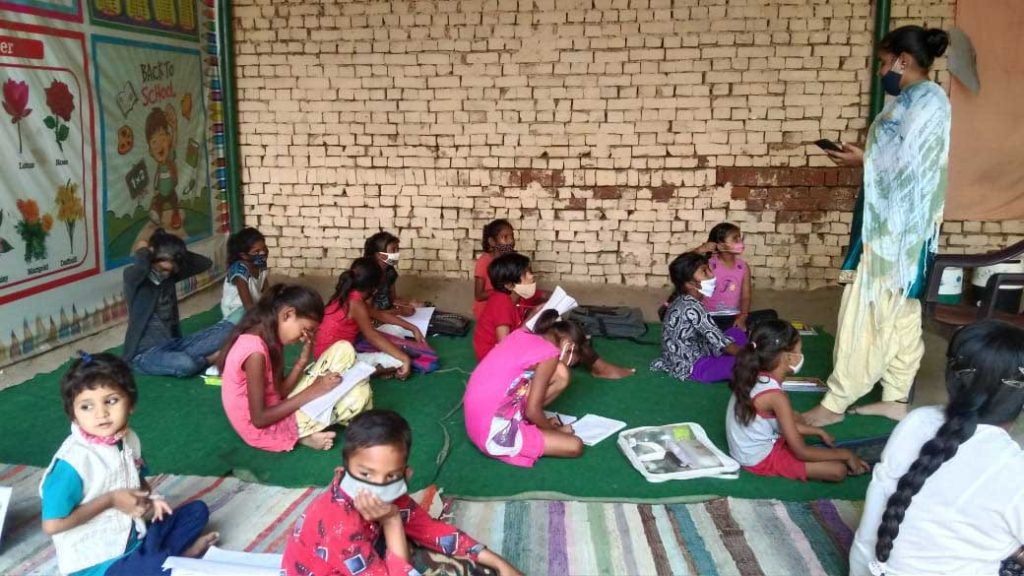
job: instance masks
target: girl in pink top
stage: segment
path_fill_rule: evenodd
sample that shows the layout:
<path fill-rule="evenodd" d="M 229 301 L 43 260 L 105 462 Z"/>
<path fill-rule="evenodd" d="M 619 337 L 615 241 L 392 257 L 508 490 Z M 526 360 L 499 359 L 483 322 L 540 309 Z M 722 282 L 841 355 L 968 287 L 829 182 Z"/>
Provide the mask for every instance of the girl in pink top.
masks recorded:
<path fill-rule="evenodd" d="M 290 451 L 298 442 L 317 449 L 328 450 L 333 446 L 334 432 L 317 431 L 302 435 L 296 414 L 306 403 L 328 392 L 342 381 L 339 374 L 326 374 L 315 379 L 307 388 L 293 394 L 311 356 L 314 334 L 324 314 L 323 300 L 316 292 L 301 286 L 280 284 L 272 287 L 242 319 L 226 342 L 220 368 L 222 376 L 222 400 L 227 417 L 238 434 L 250 446 L 270 451 Z M 282 353 L 283 346 L 300 340 L 304 343 L 299 359 L 285 377 Z"/>
<path fill-rule="evenodd" d="M 744 253 L 745 248 L 741 228 L 728 222 L 715 225 L 710 232 L 708 242 L 698 248 L 696 252 L 711 256 L 708 264 L 714 275 L 715 281 L 714 292 L 703 300 L 704 306 L 713 317 L 717 325 L 724 331 L 735 326 L 745 331 L 750 326 L 759 322 L 779 318 L 774 310 L 750 311 L 752 290 L 751 272 L 748 264 L 740 255 Z"/>
<path fill-rule="evenodd" d="M 570 380 L 568 365 L 585 340 L 583 333 L 575 324 L 558 320 L 557 312 L 549 309 L 540 316 L 533 332 L 522 329 L 516 330 L 503 339 L 480 363 L 471 375 L 464 397 L 465 425 L 469 438 L 486 455 L 516 466 L 531 467 L 540 456 L 550 456 L 574 458 L 582 455 L 583 445 L 570 426 L 545 416 L 544 409 L 568 387 Z"/>

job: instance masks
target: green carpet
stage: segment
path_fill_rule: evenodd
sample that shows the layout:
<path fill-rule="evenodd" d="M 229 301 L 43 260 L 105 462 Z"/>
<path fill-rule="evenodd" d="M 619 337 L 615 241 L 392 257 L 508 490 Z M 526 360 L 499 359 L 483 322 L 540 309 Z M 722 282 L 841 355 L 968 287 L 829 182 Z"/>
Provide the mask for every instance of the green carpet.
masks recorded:
<path fill-rule="evenodd" d="M 414 441 L 410 464 L 414 471 L 413 489 L 435 482 L 449 495 L 467 498 L 508 498 L 531 494 L 560 494 L 573 499 L 638 500 L 676 500 L 705 495 L 793 500 L 832 499 L 863 499 L 869 479 L 865 476 L 834 485 L 757 477 L 743 472 L 738 480 L 691 480 L 655 484 L 646 482 L 621 454 L 612 436 L 576 460 L 541 459 L 533 469 L 522 469 L 500 463 L 481 455 L 465 436 L 460 401 L 469 373 L 476 364 L 470 340 L 438 337 L 430 340 L 442 359 L 441 373 L 374 383 L 374 405 L 399 411 L 412 425 Z M 200 475 L 234 475 L 250 480 L 285 486 L 324 485 L 340 462 L 338 450 L 324 453 L 300 447 L 289 453 L 268 453 L 248 447 L 235 435 L 223 413 L 219 388 L 204 385 L 200 378 L 179 379 L 138 375 L 140 401 L 131 421 L 142 440 L 145 457 L 152 472 Z M 649 362 L 660 352 L 657 345 L 601 340 L 594 345 L 610 362 L 638 367 L 638 375 L 621 381 L 598 380 L 576 369 L 573 384 L 551 408 L 582 417 L 586 412 L 623 420 L 631 427 L 689 421 L 699 422 L 718 446 L 725 450 L 724 413 L 730 392 L 724 384 L 708 385 L 680 381 L 648 371 Z M 0 393 L 0 462 L 45 466 L 69 430 L 59 397 L 59 379 L 66 366 Z M 884 418 L 853 416 L 830 430 L 839 439 L 875 436 L 890 431 L 893 424 Z M 831 336 L 805 337 L 806 375 L 824 377 L 831 371 Z M 187 333 L 218 320 L 220 311 L 214 309 L 186 320 L 184 328 Z M 792 401 L 799 411 L 815 405 L 818 394 L 791 394 Z M 645 338 L 657 343 L 658 325 Z M 442 452 L 448 454 L 439 467 L 437 460 Z M 295 358 L 298 349 L 291 349 L 288 358 Z M 878 399 L 878 391 L 863 401 Z M 448 440 L 439 422 L 444 419 Z"/>

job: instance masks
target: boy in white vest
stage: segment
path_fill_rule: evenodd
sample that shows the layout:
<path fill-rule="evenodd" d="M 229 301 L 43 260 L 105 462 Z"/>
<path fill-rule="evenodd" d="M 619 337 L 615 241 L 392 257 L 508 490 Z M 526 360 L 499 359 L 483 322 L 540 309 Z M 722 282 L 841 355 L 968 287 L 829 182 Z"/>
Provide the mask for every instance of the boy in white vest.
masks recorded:
<path fill-rule="evenodd" d="M 139 395 L 129 366 L 117 356 L 106 353 L 92 355 L 81 352 L 61 381 L 61 393 L 65 411 L 71 420 L 71 434 L 58 449 L 45 473 L 40 486 L 43 531 L 52 537 L 61 574 L 74 576 L 161 575 L 163 562 L 170 556 L 200 557 L 217 539 L 217 533 L 203 534 L 210 512 L 202 501 L 193 501 L 174 510 L 157 494 L 153 493 L 145 479 L 146 470 L 138 437 L 127 425 Z"/>

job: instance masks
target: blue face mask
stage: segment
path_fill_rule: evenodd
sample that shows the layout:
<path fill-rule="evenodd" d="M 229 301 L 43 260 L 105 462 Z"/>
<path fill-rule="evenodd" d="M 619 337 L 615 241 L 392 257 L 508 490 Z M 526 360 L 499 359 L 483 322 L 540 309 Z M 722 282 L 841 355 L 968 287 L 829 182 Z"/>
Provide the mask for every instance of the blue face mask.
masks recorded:
<path fill-rule="evenodd" d="M 901 92 L 901 82 L 903 74 L 903 67 L 898 59 L 894 59 L 889 71 L 881 79 L 882 86 L 885 92 L 892 96 L 898 96 Z"/>
<path fill-rule="evenodd" d="M 265 269 L 267 266 L 268 254 L 257 254 L 251 256 L 251 260 L 252 264 L 258 268 Z"/>

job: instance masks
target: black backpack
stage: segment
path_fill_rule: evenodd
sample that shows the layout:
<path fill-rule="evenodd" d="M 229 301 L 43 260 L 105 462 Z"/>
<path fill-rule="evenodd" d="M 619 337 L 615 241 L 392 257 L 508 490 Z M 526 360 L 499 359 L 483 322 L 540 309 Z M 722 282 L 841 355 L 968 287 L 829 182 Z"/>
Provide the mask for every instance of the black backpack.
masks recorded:
<path fill-rule="evenodd" d="M 638 308 L 623 306 L 579 306 L 566 313 L 566 319 L 575 322 L 580 325 L 589 336 L 624 339 L 638 339 L 646 334 L 647 328 L 642 311 Z"/>
<path fill-rule="evenodd" d="M 454 313 L 435 310 L 429 322 L 427 335 L 440 335 L 460 337 L 465 336 L 469 331 L 471 322 L 469 318 Z"/>

